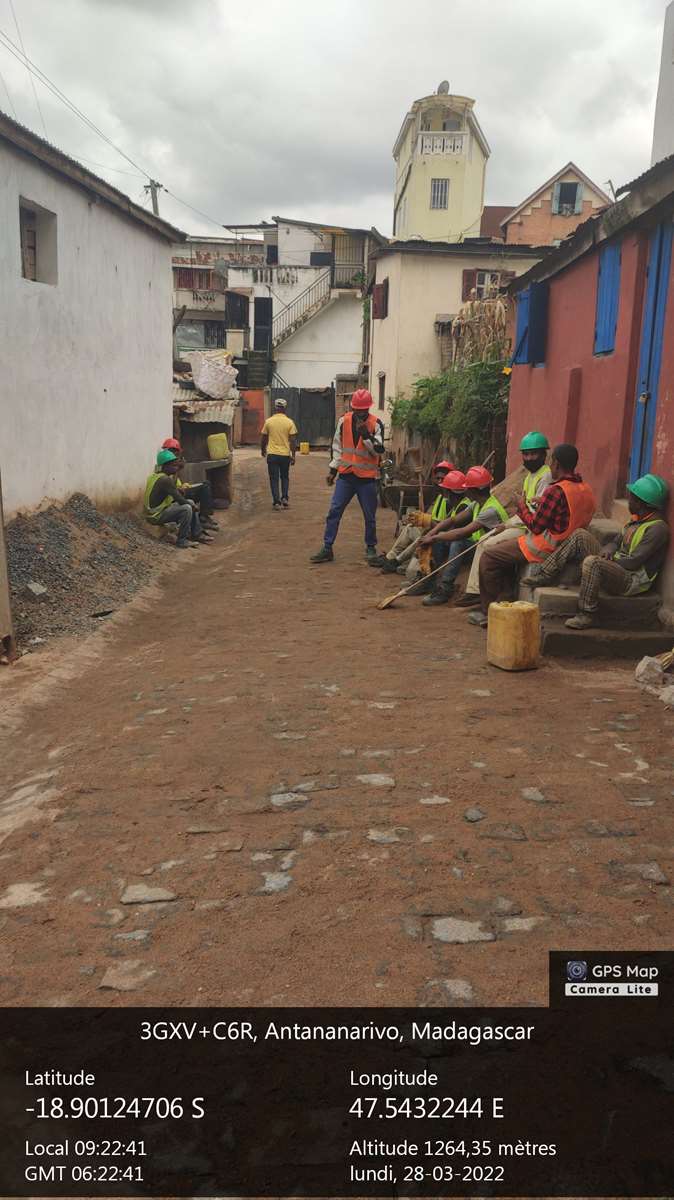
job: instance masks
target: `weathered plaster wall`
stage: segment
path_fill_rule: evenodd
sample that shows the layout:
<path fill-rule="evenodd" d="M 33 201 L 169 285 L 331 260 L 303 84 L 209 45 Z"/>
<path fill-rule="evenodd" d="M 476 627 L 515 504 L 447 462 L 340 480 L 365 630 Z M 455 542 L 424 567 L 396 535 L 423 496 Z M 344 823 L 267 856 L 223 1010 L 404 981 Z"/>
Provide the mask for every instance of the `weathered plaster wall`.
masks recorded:
<path fill-rule="evenodd" d="M 2 336 L 0 340 L 0 456 L 6 517 L 50 499 L 61 500 L 77 490 L 85 492 L 97 503 L 114 505 L 138 499 L 156 448 L 171 430 L 172 289 L 170 244 L 15 151 L 2 147 L 0 151 L 0 277 L 2 281 Z M 22 279 L 19 224 L 19 197 L 35 203 L 57 215 L 58 281 L 53 285 Z"/>

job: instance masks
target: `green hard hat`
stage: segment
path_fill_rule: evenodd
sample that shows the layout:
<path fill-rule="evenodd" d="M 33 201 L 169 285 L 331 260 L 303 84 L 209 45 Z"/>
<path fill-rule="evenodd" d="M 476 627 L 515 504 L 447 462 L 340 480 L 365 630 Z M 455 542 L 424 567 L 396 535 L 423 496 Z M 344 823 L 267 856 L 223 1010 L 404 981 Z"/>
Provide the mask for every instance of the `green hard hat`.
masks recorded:
<path fill-rule="evenodd" d="M 157 456 L 157 465 L 162 466 L 170 462 L 175 461 L 177 456 L 170 450 L 160 450 Z"/>
<path fill-rule="evenodd" d="M 519 449 L 522 451 L 549 449 L 549 443 L 546 436 L 538 431 L 530 431 L 521 440 Z"/>
<path fill-rule="evenodd" d="M 657 508 L 662 508 L 666 504 L 669 492 L 668 485 L 662 477 L 649 473 L 628 485 L 628 491 L 646 503 Z"/>

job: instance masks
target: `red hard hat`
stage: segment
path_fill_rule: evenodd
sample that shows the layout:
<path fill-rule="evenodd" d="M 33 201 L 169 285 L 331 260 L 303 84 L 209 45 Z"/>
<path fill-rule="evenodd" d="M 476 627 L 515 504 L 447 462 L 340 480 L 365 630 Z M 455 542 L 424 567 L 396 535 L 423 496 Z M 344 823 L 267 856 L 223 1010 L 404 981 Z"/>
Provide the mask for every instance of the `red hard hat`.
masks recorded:
<path fill-rule="evenodd" d="M 493 481 L 493 476 L 487 469 L 481 466 L 472 466 L 465 475 L 464 490 L 475 489 L 481 489 L 489 487 Z"/>
<path fill-rule="evenodd" d="M 181 451 L 181 447 L 180 443 L 177 439 L 173 438 L 167 438 L 162 444 L 162 449 L 166 449 L 176 451 Z"/>
<path fill-rule="evenodd" d="M 365 389 L 358 389 L 352 394 L 351 401 L 351 408 L 358 410 L 366 410 L 372 407 L 373 403 L 373 398 L 370 392 Z"/>
<path fill-rule="evenodd" d="M 440 484 L 441 488 L 452 491 L 459 491 L 463 489 L 466 477 L 463 472 L 457 469 L 452 469 L 444 477 Z"/>
<path fill-rule="evenodd" d="M 436 472 L 442 469 L 449 471 L 454 471 L 454 464 L 447 460 L 442 460 L 435 465 L 434 470 Z"/>

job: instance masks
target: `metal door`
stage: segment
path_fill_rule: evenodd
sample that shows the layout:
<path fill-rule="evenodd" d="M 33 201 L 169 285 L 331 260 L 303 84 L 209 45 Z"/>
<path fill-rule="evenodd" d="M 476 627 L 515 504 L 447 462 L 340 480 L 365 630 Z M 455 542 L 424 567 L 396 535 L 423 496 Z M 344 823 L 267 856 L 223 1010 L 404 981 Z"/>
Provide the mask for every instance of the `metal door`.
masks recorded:
<path fill-rule="evenodd" d="M 272 322 L 272 298 L 256 297 L 254 301 L 254 350 L 270 352 L 271 348 Z"/>
<path fill-rule="evenodd" d="M 335 428 L 335 395 L 333 387 L 322 389 L 301 389 L 289 387 L 285 388 L 272 389 L 272 401 L 283 397 L 287 402 L 286 414 L 295 422 L 298 430 L 298 441 L 308 442 L 313 446 L 330 446 Z"/>
<path fill-rule="evenodd" d="M 631 481 L 650 471 L 657 414 L 658 395 L 664 327 L 668 295 L 674 226 L 670 223 L 660 225 L 650 236 L 646 296 L 642 330 L 637 394 L 633 430 L 629 477 Z"/>

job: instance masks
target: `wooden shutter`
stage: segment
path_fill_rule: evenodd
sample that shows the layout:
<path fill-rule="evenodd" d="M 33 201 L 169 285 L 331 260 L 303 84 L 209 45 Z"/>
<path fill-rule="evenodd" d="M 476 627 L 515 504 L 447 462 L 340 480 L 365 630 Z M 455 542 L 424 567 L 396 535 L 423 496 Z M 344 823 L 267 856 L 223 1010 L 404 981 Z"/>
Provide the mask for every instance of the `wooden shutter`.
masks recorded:
<path fill-rule="evenodd" d="M 477 287 L 477 270 L 467 269 L 463 271 L 462 282 L 462 300 L 465 301 L 471 299 L 471 291 Z"/>
<path fill-rule="evenodd" d="M 621 266 L 621 244 L 617 242 L 603 246 L 599 254 L 597 288 L 594 354 L 604 354 L 612 352 L 615 348 L 615 343 L 619 305 Z"/>
<path fill-rule="evenodd" d="M 557 181 L 554 185 L 552 201 L 552 214 L 559 214 L 560 210 L 560 200 L 561 182 Z"/>
<path fill-rule="evenodd" d="M 583 200 L 584 196 L 583 191 L 583 185 L 579 182 L 577 186 L 575 208 L 575 214 L 581 214 L 583 210 Z"/>
<path fill-rule="evenodd" d="M 373 289 L 372 304 L 372 315 L 373 319 L 385 319 L 388 314 L 388 278 L 381 283 L 375 285 Z"/>
<path fill-rule="evenodd" d="M 547 336 L 549 287 L 548 281 L 531 283 L 530 288 L 528 346 L 528 361 L 533 364 L 543 364 L 545 360 Z"/>
<path fill-rule="evenodd" d="M 530 287 L 517 294 L 517 313 L 515 346 L 512 363 L 517 364 L 525 364 L 529 362 L 528 342 L 529 338 L 529 315 Z"/>

